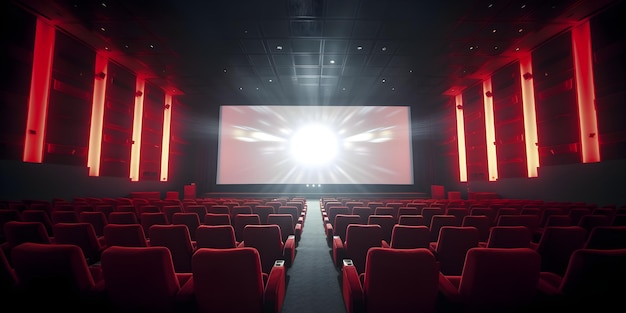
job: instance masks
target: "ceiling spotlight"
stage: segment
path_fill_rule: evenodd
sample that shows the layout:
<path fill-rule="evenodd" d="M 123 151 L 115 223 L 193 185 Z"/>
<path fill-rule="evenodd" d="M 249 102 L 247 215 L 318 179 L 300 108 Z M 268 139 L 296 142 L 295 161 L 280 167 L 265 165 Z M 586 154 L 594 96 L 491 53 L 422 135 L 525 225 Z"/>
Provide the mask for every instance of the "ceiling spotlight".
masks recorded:
<path fill-rule="evenodd" d="M 150 48 L 154 48 L 154 45 L 152 44 L 149 45 Z"/>
<path fill-rule="evenodd" d="M 259 90 L 259 87 L 256 87 L 256 90 Z"/>
<path fill-rule="evenodd" d="M 342 90 L 345 91 L 346 89 L 347 88 L 343 87 Z"/>
<path fill-rule="evenodd" d="M 394 91 L 395 91 L 395 87 L 392 87 L 391 90 Z"/>
<path fill-rule="evenodd" d="M 518 47 L 514 50 L 516 51 L 520 51 L 520 48 Z"/>
<path fill-rule="evenodd" d="M 103 27 L 101 27 L 100 30 L 104 32 L 105 31 L 107 30 Z"/>
<path fill-rule="evenodd" d="M 385 46 L 384 45 L 381 49 L 381 51 L 387 51 L 387 47 Z"/>
<path fill-rule="evenodd" d="M 102 2 L 101 5 L 103 7 L 107 7 L 106 3 Z"/>
<path fill-rule="evenodd" d="M 382 80 L 382 83 L 386 83 L 386 79 L 384 77 Z"/>
<path fill-rule="evenodd" d="M 271 83 L 274 81 L 271 79 L 269 79 L 268 82 Z"/>
<path fill-rule="evenodd" d="M 521 9 L 524 9 L 526 6 L 526 4 L 522 4 L 521 7 Z"/>
<path fill-rule="evenodd" d="M 411 69 L 410 68 L 409 73 L 413 73 L 413 70 Z"/>
<path fill-rule="evenodd" d="M 243 90 L 243 87 L 239 87 L 239 90 Z"/>
<path fill-rule="evenodd" d="M 277 47 L 276 45 L 276 50 L 283 50 L 283 46 L 279 45 Z"/>
<path fill-rule="evenodd" d="M 488 8 L 494 7 L 492 6 L 495 4 L 491 3 L 488 5 Z"/>
<path fill-rule="evenodd" d="M 496 33 L 497 31 L 497 29 L 492 29 L 492 33 Z"/>
<path fill-rule="evenodd" d="M 335 64 L 335 60 L 330 60 L 330 64 Z"/>
<path fill-rule="evenodd" d="M 110 48 L 105 46 L 104 48 L 107 52 L 108 50 L 109 52 Z"/>
<path fill-rule="evenodd" d="M 224 67 L 223 72 L 226 73 L 227 71 L 226 67 L 225 69 Z"/>
<path fill-rule="evenodd" d="M 469 49 L 469 50 L 473 50 L 474 48 L 474 46 L 470 46 Z"/>
<path fill-rule="evenodd" d="M 124 46 L 127 50 L 129 47 L 129 45 L 124 45 Z"/>
<path fill-rule="evenodd" d="M 359 45 L 359 46 L 356 47 L 357 50 L 362 50 L 363 48 L 363 47 Z"/>
<path fill-rule="evenodd" d="M 498 50 L 500 48 L 498 46 L 494 46 L 494 50 Z"/>
<path fill-rule="evenodd" d="M 522 33 L 524 31 L 523 28 L 519 28 L 518 31 L 518 33 Z"/>

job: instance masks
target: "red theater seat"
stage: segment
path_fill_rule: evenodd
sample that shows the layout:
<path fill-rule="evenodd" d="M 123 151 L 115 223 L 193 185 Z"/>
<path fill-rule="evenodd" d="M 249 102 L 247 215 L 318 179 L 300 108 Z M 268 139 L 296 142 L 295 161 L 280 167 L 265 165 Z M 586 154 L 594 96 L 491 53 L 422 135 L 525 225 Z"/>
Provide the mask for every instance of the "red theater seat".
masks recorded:
<path fill-rule="evenodd" d="M 371 313 L 382 312 L 392 312 L 396 313 L 409 312 L 417 312 L 432 313 L 436 312 L 436 305 L 438 293 L 438 282 L 439 268 L 434 256 L 428 249 L 422 248 L 401 250 L 384 248 L 370 248 L 367 254 L 365 270 L 361 276 L 350 260 L 345 260 L 342 269 L 342 290 L 347 313 L 364 312 Z"/>
<path fill-rule="evenodd" d="M 280 313 L 285 295 L 286 268 L 280 262 L 275 262 L 266 276 L 262 270 L 261 259 L 257 250 L 252 248 L 213 249 L 207 248 L 201 248 L 192 256 L 193 279 L 190 287 L 195 295 L 198 313 L 227 312 L 268 313 Z"/>
<path fill-rule="evenodd" d="M 191 239 L 187 226 L 182 224 L 171 224 L 169 225 L 154 225 L 149 228 L 150 240 L 150 246 L 162 246 L 168 248 L 170 251 L 174 268 L 176 273 L 191 272 L 191 257 L 196 250 L 194 243 Z"/>
<path fill-rule="evenodd" d="M 234 229 L 231 225 L 227 224 L 228 225 L 200 225 L 196 230 L 196 242 L 197 248 L 233 248 L 237 247 L 238 243 L 235 237 Z"/>
<path fill-rule="evenodd" d="M 337 267 L 341 267 L 343 263 L 343 259 L 351 259 L 354 266 L 359 274 L 365 270 L 365 263 L 368 249 L 372 247 L 389 247 L 388 243 L 383 238 L 383 233 L 380 225 L 372 224 L 373 225 L 352 224 L 347 226 L 346 236 L 346 240 L 342 242 L 340 238 L 333 238 L 333 261 Z"/>
<path fill-rule="evenodd" d="M 295 236 L 291 236 L 285 241 L 282 240 L 280 229 L 278 225 L 256 225 L 252 224 L 245 227 L 243 231 L 243 241 L 239 243 L 239 247 L 252 247 L 258 250 L 261 260 L 263 273 L 269 273 L 275 261 L 279 259 L 284 260 L 287 268 L 291 266 L 295 257 Z"/>

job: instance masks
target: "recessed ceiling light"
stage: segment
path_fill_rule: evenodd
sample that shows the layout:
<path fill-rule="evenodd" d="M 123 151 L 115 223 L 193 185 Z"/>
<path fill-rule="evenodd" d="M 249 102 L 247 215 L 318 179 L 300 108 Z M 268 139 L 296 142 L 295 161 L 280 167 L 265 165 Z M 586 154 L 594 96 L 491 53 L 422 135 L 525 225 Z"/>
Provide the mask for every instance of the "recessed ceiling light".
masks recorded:
<path fill-rule="evenodd" d="M 109 47 L 104 47 L 104 49 L 108 51 L 109 49 Z"/>
<path fill-rule="evenodd" d="M 498 50 L 500 48 L 498 46 L 494 46 L 494 50 Z"/>
<path fill-rule="evenodd" d="M 387 49 L 386 45 L 385 47 L 384 45 L 381 49 L 382 51 L 386 51 Z"/>
<path fill-rule="evenodd" d="M 106 3 L 102 2 L 101 5 L 103 7 L 107 7 Z"/>
<path fill-rule="evenodd" d="M 259 87 L 256 87 L 256 90 L 259 90 Z"/>
<path fill-rule="evenodd" d="M 150 48 L 154 48 L 154 45 L 152 44 L 149 45 Z"/>
<path fill-rule="evenodd" d="M 359 45 L 359 46 L 356 47 L 357 50 L 362 50 L 363 48 L 363 47 Z"/>
<path fill-rule="evenodd" d="M 413 70 L 411 69 L 410 68 L 409 73 L 413 73 Z"/>
<path fill-rule="evenodd" d="M 104 32 L 105 31 L 107 30 L 103 27 L 101 27 L 100 30 Z"/>
<path fill-rule="evenodd" d="M 520 51 L 520 48 L 518 47 L 514 50 L 516 51 Z"/>
<path fill-rule="evenodd" d="M 276 50 L 283 50 L 283 46 L 279 45 L 277 47 L 276 45 Z"/>
<path fill-rule="evenodd" d="M 226 73 L 227 71 L 226 67 L 225 69 L 224 67 L 223 72 Z"/>
<path fill-rule="evenodd" d="M 526 4 L 522 4 L 521 7 L 521 9 L 524 9 L 526 6 Z"/>
<path fill-rule="evenodd" d="M 129 47 L 129 45 L 124 45 L 124 46 L 127 50 Z"/>
<path fill-rule="evenodd" d="M 243 87 L 239 87 L 239 90 L 243 90 Z"/>
<path fill-rule="evenodd" d="M 488 5 L 488 8 L 494 7 L 492 6 L 495 4 L 491 3 Z"/>
<path fill-rule="evenodd" d="M 248 30 L 245 30 L 243 31 L 245 35 L 246 34 L 248 33 Z"/>
<path fill-rule="evenodd" d="M 268 82 L 271 83 L 274 81 L 271 79 L 269 79 Z"/>
<path fill-rule="evenodd" d="M 522 33 L 524 31 L 523 28 L 519 28 L 518 31 L 520 33 Z"/>
<path fill-rule="evenodd" d="M 492 29 L 492 33 L 496 33 L 497 31 L 497 29 Z"/>
<path fill-rule="evenodd" d="M 343 87 L 342 90 L 345 91 L 346 89 L 347 88 Z"/>
<path fill-rule="evenodd" d="M 335 64 L 335 60 L 330 60 L 330 64 Z"/>
<path fill-rule="evenodd" d="M 473 50 L 474 48 L 474 46 L 470 46 L 469 49 L 469 50 Z"/>
<path fill-rule="evenodd" d="M 391 90 L 394 91 L 395 91 L 395 87 L 392 87 Z"/>
<path fill-rule="evenodd" d="M 384 77 L 382 80 L 382 83 L 386 83 L 386 79 Z"/>

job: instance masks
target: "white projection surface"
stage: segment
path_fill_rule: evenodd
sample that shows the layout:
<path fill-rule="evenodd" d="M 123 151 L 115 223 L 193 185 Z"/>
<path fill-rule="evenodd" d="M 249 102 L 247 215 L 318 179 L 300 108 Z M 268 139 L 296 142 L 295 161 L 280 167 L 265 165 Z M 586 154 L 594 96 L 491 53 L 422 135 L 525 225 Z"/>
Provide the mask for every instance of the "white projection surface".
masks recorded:
<path fill-rule="evenodd" d="M 216 184 L 383 184 L 406 185 L 413 184 L 413 170 L 411 138 L 410 108 L 406 106 L 226 106 L 221 106 Z"/>

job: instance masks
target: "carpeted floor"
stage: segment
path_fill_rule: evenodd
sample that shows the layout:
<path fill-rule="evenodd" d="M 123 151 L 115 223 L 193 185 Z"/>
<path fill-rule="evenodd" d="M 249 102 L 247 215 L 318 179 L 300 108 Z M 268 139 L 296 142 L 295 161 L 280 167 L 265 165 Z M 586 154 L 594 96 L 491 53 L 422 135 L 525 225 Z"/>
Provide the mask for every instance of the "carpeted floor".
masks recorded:
<path fill-rule="evenodd" d="M 318 199 L 307 199 L 308 209 L 301 239 L 297 248 L 297 253 L 293 264 L 288 273 L 288 282 L 285 299 L 281 313 L 311 313 L 315 312 L 336 313 L 341 313 L 345 311 L 339 280 L 340 273 L 335 267 L 332 260 L 329 246 L 326 241 Z"/>

